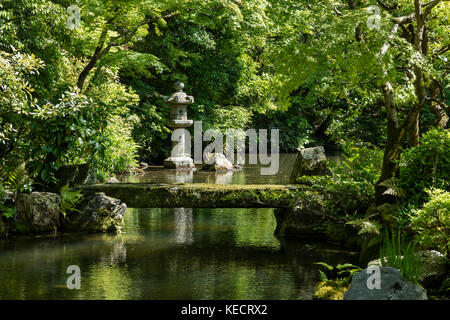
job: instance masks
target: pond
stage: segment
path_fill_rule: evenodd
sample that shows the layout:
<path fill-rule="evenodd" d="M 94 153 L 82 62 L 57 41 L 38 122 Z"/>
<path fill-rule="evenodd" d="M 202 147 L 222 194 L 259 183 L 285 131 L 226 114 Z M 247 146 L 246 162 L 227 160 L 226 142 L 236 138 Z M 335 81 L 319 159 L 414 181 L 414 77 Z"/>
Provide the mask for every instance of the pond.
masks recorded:
<path fill-rule="evenodd" d="M 237 184 L 241 185 L 248 184 L 289 184 L 290 177 L 297 155 L 296 153 L 293 154 L 279 154 L 279 171 L 274 175 L 260 175 L 261 164 L 252 165 L 248 164 L 248 155 L 246 155 L 247 161 L 242 170 L 233 172 L 223 173 L 219 173 L 208 171 L 199 170 L 192 172 L 170 170 L 159 167 L 153 167 L 148 170 L 142 175 L 126 175 L 117 177 L 120 182 L 129 183 L 200 183 L 223 184 Z M 327 155 L 327 158 L 331 161 L 338 163 L 342 163 L 342 157 L 338 155 Z"/>
<path fill-rule="evenodd" d="M 273 234 L 276 224 L 272 209 L 181 209 L 129 209 L 126 215 L 125 229 L 123 235 L 75 235 L 0 242 L 0 299 L 312 299 L 315 285 L 319 279 L 318 269 L 313 263 L 321 261 L 331 264 L 344 263 L 357 263 L 358 254 L 346 252 L 328 244 L 278 239 Z M 81 290 L 69 290 L 66 286 L 67 277 L 66 270 L 69 265 L 78 265 L 81 270 Z"/>
<path fill-rule="evenodd" d="M 0 241 L 0 299 L 312 299 L 315 285 L 320 278 L 315 262 L 338 263 L 358 263 L 358 254 L 345 251 L 328 244 L 290 239 L 280 239 L 274 236 L 276 224 L 273 209 L 192 209 L 188 208 L 166 209 L 139 209 L 129 208 L 125 216 L 124 234 L 62 235 Z M 169 170 L 149 170 L 145 175 L 120 177 L 120 181 L 133 182 L 169 183 L 175 182 L 253 184 L 273 183 L 278 184 L 288 183 L 296 154 L 280 156 L 280 171 L 275 176 L 260 176 L 258 166 L 247 166 L 241 171 L 223 175 L 212 172 L 197 171 L 188 175 Z M 68 275 L 66 271 L 71 264 L 81 268 L 81 290 L 69 290 L 66 285 Z"/>

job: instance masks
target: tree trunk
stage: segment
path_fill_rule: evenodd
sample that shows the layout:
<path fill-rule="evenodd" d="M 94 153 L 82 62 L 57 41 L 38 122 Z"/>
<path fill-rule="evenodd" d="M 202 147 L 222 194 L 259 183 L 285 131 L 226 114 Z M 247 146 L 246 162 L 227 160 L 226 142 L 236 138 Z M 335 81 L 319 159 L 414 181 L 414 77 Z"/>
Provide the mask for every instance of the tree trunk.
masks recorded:
<path fill-rule="evenodd" d="M 399 141 L 400 131 L 397 127 L 393 122 L 388 120 L 387 133 L 387 139 L 385 147 L 382 168 L 380 177 L 375 187 L 376 204 L 380 205 L 384 203 L 391 203 L 395 201 L 395 198 L 391 195 L 384 194 L 388 188 L 386 186 L 382 186 L 379 184 L 394 177 L 398 177 L 399 173 L 398 162 L 401 154 Z"/>
<path fill-rule="evenodd" d="M 77 85 L 81 93 L 83 90 L 84 84 L 89 74 L 103 55 L 108 52 L 110 47 L 109 46 L 104 49 L 103 48 L 103 47 L 105 43 L 108 30 L 108 29 L 107 25 L 105 25 L 100 36 L 96 49 L 91 59 L 88 64 L 83 70 L 80 74 L 78 78 Z"/>
<path fill-rule="evenodd" d="M 419 145 L 419 116 L 418 114 L 416 118 L 413 122 L 413 124 L 411 127 L 409 131 L 409 140 L 412 148 Z"/>

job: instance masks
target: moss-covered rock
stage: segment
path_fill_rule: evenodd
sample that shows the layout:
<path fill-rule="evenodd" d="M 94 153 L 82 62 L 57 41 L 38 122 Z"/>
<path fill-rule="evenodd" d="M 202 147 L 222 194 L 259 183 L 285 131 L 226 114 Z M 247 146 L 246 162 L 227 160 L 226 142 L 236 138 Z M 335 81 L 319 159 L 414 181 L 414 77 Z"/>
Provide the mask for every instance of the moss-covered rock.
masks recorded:
<path fill-rule="evenodd" d="M 104 193 L 96 193 L 85 197 L 75 212 L 70 212 L 67 217 L 62 219 L 63 231 L 79 232 L 120 232 L 123 226 L 124 218 L 127 208 L 126 204 L 117 199 L 106 196 Z"/>
<path fill-rule="evenodd" d="M 204 184 L 181 184 L 163 185 L 141 184 L 121 184 L 86 185 L 75 188 L 81 190 L 86 196 L 98 192 L 103 192 L 107 195 L 121 200 L 126 203 L 129 207 L 140 208 L 147 208 L 151 207 L 162 208 L 192 207 L 201 208 L 276 208 L 291 207 L 302 192 L 300 187 L 277 185 L 226 185 Z"/>
<path fill-rule="evenodd" d="M 298 154 L 290 179 L 290 183 L 296 183 L 298 177 L 307 176 L 311 176 L 330 175 L 331 173 L 327 165 L 327 160 L 324 148 L 321 146 L 317 147 L 302 149 Z"/>
<path fill-rule="evenodd" d="M 60 225 L 60 216 L 61 198 L 58 194 L 39 192 L 34 192 L 31 194 L 18 194 L 16 200 L 16 204 L 17 212 L 15 222 L 17 232 L 36 233 L 56 232 Z"/>

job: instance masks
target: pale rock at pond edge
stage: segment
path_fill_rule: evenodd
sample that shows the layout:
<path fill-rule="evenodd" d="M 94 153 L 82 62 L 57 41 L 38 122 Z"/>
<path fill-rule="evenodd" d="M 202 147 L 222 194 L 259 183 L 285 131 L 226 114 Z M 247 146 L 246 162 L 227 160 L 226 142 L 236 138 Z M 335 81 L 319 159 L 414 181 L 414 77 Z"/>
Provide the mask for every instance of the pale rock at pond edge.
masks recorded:
<path fill-rule="evenodd" d="M 290 184 L 295 184 L 298 177 L 305 176 L 317 176 L 330 175 L 331 173 L 327 165 L 327 160 L 324 148 L 325 147 L 319 146 L 317 147 L 302 149 L 299 153 L 295 162 L 293 170 L 290 179 Z"/>
<path fill-rule="evenodd" d="M 368 273 L 368 269 L 365 269 L 356 273 L 352 278 L 351 284 L 348 290 L 344 294 L 344 300 L 428 300 L 424 289 L 411 282 L 406 281 L 401 275 L 399 270 L 391 267 L 380 267 L 380 289 L 375 288 L 371 290 L 368 288 L 367 279 L 373 275 L 372 271 Z"/>
<path fill-rule="evenodd" d="M 205 164 L 205 168 L 208 170 L 212 170 L 218 172 L 220 172 L 231 171 L 235 169 L 235 166 L 228 160 L 224 154 L 220 153 L 215 153 L 211 154 L 208 154 L 207 157 L 208 164 Z"/>
<path fill-rule="evenodd" d="M 123 226 L 124 218 L 127 208 L 126 204 L 120 200 L 106 196 L 104 193 L 100 192 L 85 197 L 81 203 L 77 208 L 78 212 L 75 212 L 68 214 L 67 218 L 63 220 L 63 228 L 68 231 L 89 232 L 120 232 Z"/>
<path fill-rule="evenodd" d="M 61 197 L 57 194 L 41 192 L 34 192 L 31 194 L 18 194 L 16 200 L 17 213 L 16 216 L 16 226 L 22 227 L 23 231 L 34 233 L 56 232 L 60 224 L 60 217 Z"/>
<path fill-rule="evenodd" d="M 113 184 L 120 183 L 120 182 L 117 178 L 113 177 L 112 177 L 105 183 L 109 184 Z"/>

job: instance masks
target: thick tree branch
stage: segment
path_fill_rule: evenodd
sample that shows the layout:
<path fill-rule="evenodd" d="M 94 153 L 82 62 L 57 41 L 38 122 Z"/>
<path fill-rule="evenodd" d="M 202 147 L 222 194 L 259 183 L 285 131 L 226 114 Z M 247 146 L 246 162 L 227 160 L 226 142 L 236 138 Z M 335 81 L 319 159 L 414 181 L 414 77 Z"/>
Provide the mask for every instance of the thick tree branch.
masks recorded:
<path fill-rule="evenodd" d="M 398 8 L 398 4 L 391 5 L 391 6 L 382 2 L 381 0 L 377 0 L 377 2 L 384 10 L 388 11 L 392 11 Z"/>

